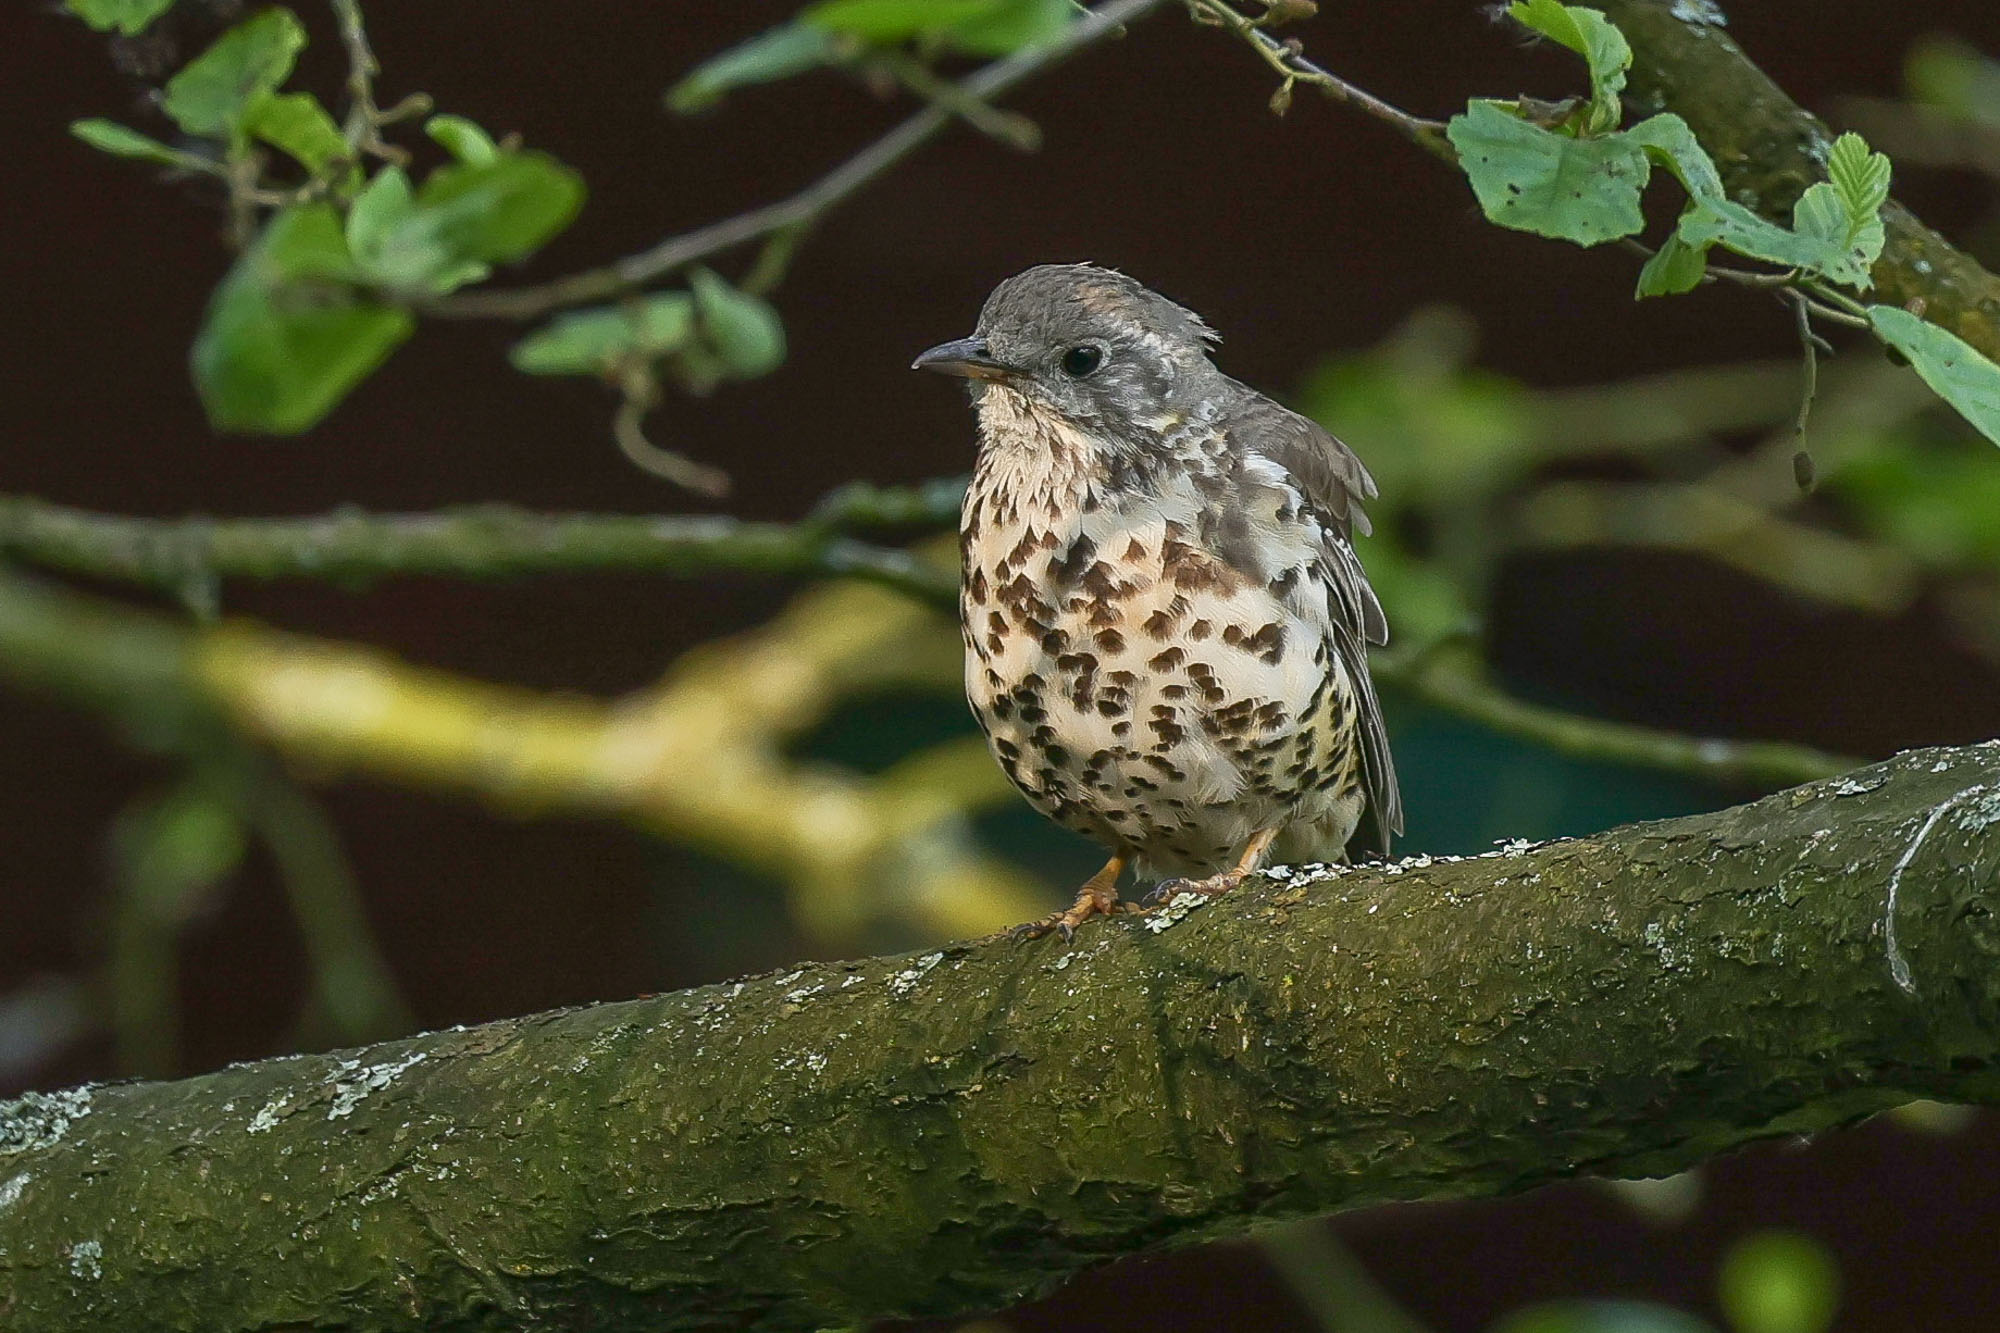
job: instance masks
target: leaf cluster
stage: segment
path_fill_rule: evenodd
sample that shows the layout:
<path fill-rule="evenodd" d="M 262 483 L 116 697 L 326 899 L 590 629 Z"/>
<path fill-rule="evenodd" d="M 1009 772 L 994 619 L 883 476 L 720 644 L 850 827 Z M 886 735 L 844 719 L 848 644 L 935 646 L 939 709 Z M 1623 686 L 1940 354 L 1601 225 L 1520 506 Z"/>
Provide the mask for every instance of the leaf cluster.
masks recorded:
<path fill-rule="evenodd" d="M 1623 130 L 1620 99 L 1632 57 L 1630 46 L 1600 11 L 1549 0 L 1516 0 L 1507 11 L 1512 18 L 1583 56 L 1591 93 L 1547 116 L 1536 102 L 1474 99 L 1446 130 L 1485 216 L 1500 225 L 1589 246 L 1638 235 L 1645 226 L 1640 199 L 1655 166 L 1671 172 L 1689 196 L 1675 226 L 1639 273 L 1637 297 L 1686 293 L 1710 277 L 1710 257 L 1717 250 L 1779 268 L 1777 280 L 1872 331 L 1909 360 L 1926 382 L 1989 438 L 2000 444 L 2000 369 L 1953 334 L 1909 311 L 1855 299 L 1873 285 L 1870 271 L 1886 243 L 1881 211 L 1889 198 L 1892 163 L 1855 133 L 1842 134 L 1826 150 L 1827 178 L 1803 192 L 1787 226 L 1728 196 L 1713 162 L 1681 116 L 1662 112 Z M 1756 277 L 1729 269 L 1725 277 Z"/>

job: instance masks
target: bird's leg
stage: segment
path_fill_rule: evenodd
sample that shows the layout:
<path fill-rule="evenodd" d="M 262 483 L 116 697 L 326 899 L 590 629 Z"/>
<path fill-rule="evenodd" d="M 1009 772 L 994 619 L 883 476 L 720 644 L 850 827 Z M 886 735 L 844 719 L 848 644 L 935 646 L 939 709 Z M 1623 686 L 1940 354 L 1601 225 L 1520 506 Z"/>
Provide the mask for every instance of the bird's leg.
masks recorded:
<path fill-rule="evenodd" d="M 1105 865 L 1082 885 L 1073 905 L 1068 909 L 1013 928 L 1011 933 L 1018 938 L 1034 938 L 1059 930 L 1065 940 L 1070 939 L 1076 927 L 1094 915 L 1113 915 L 1122 910 L 1116 884 L 1129 858 L 1129 852 L 1122 850 L 1112 855 Z"/>
<path fill-rule="evenodd" d="M 1149 904 L 1167 903 L 1181 893 L 1191 893 L 1212 896 L 1234 889 L 1259 869 L 1271 844 L 1281 829 L 1275 826 L 1257 831 L 1251 836 L 1235 866 L 1228 870 L 1200 879 L 1173 878 L 1160 882 L 1143 900 Z"/>

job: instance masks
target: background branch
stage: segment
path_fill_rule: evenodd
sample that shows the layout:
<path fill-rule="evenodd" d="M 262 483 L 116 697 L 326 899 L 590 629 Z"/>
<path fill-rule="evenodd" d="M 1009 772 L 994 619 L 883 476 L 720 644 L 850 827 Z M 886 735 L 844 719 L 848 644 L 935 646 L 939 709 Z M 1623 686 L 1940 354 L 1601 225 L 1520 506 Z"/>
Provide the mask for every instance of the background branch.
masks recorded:
<path fill-rule="evenodd" d="M 2000 750 L 1928 750 L 1736 809 L 1531 848 L 1254 885 L 1204 908 L 1105 922 L 1070 947 L 996 940 L 463 1029 L 327 1056 L 245 1065 L 182 1083 L 104 1085 L 0 1105 L 0 1308 L 22 1329 L 230 1327 L 452 1330 L 540 1324 L 620 1329 L 808 1329 L 880 1315 L 934 1316 L 1000 1307 L 1111 1257 L 1242 1233 L 1253 1223 L 1397 1199 L 1506 1193 L 1577 1175 L 1666 1175 L 1759 1136 L 1808 1134 L 1917 1096 L 2000 1102 Z"/>
<path fill-rule="evenodd" d="M 1107 0 L 1068 28 L 1058 41 L 1024 50 L 977 71 L 955 85 L 951 96 L 937 99 L 860 152 L 793 196 L 673 237 L 606 266 L 531 287 L 477 290 L 426 302 L 425 313 L 447 317 L 531 319 L 566 306 L 601 300 L 643 285 L 726 250 L 777 233 L 807 226 L 901 161 L 959 118 L 964 105 L 984 104 L 1160 7 L 1166 0 Z"/>

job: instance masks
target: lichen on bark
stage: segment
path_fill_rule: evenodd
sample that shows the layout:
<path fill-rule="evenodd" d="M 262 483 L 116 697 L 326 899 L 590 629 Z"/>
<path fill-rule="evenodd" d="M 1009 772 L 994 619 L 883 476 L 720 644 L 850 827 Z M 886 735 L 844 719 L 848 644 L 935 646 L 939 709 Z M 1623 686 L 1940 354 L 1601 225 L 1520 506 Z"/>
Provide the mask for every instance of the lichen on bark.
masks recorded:
<path fill-rule="evenodd" d="M 1287 873 L 1173 918 L 1115 918 L 1063 942 L 988 940 L 428 1035 L 360 1050 L 246 1065 L 178 1083 L 103 1085 L 53 1134 L 45 1098 L 0 1110 L 0 1323 L 12 1331 L 196 1329 L 812 1328 L 879 1315 L 942 1315 L 1001 1307 L 1107 1258 L 1243 1232 L 1254 1222 L 1402 1199 L 1500 1193 L 1581 1174 L 1650 1175 L 1679 1170 L 1758 1135 L 1815 1131 L 1914 1096 L 2000 1101 L 2000 746 L 1923 752 L 1731 810 L 1478 857 Z"/>

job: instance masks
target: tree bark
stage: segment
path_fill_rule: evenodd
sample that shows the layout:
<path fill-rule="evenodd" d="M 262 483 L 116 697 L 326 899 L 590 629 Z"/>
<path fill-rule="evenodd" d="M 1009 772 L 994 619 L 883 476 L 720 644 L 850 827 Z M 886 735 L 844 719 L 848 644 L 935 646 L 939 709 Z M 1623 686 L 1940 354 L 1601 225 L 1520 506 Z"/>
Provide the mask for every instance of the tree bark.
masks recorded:
<path fill-rule="evenodd" d="M 1730 810 L 1471 858 L 1278 875 L 1210 904 L 1093 924 L 1073 943 L 997 939 L 443 1032 L 342 1053 L 264 1061 L 181 1082 L 99 1085 L 0 1106 L 0 1324 L 13 1331 L 219 1329 L 811 1329 L 879 1315 L 942 1315 L 1003 1307 L 1110 1257 L 1242 1233 L 1255 1222 L 1403 1199 L 1507 1193 L 1575 1175 L 1663 1175 L 1759 1136 L 1817 1131 L 1915 1096 L 2000 1101 L 2000 745 L 1922 752 Z"/>

